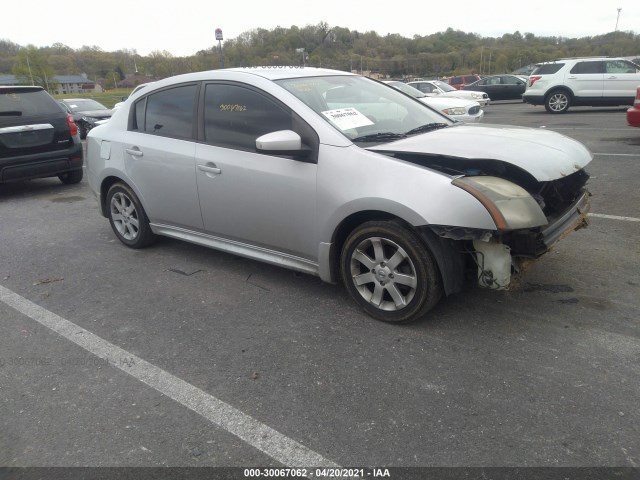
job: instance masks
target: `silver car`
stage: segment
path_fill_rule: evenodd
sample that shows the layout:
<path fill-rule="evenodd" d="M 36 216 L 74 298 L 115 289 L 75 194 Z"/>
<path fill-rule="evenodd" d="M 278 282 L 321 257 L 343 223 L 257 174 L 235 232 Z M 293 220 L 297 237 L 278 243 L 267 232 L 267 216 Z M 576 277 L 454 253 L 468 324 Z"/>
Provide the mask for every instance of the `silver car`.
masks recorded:
<path fill-rule="evenodd" d="M 475 273 L 481 287 L 506 289 L 522 261 L 539 257 L 566 233 L 584 225 L 589 203 L 585 167 L 593 157 L 582 144 L 554 132 L 532 129 L 459 123 L 389 86 L 358 75 L 325 69 L 272 67 L 227 69 L 187 74 L 158 81 L 130 97 L 109 122 L 90 131 L 88 139 L 87 172 L 90 185 L 117 238 L 131 248 L 149 245 L 159 234 L 319 276 L 325 282 L 343 282 L 353 299 L 374 318 L 389 322 L 405 322 L 419 318 L 436 305 L 440 297 L 461 291 L 467 270 Z"/>

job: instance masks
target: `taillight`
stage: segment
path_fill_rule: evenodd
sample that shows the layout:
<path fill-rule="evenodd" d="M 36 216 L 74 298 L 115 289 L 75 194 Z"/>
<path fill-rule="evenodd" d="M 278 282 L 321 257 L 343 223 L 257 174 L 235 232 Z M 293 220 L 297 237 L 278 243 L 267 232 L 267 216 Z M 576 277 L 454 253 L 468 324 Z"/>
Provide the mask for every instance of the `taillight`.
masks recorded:
<path fill-rule="evenodd" d="M 529 79 L 529 87 L 533 86 L 533 85 L 536 81 L 541 79 L 543 77 L 539 76 L 530 76 Z"/>
<path fill-rule="evenodd" d="M 74 121 L 74 119 L 72 115 L 67 113 L 67 117 L 69 129 L 71 135 L 74 136 L 78 134 L 78 128 Z"/>
<path fill-rule="evenodd" d="M 636 96 L 635 98 L 634 105 L 640 105 L 640 87 L 639 89 L 638 87 Z"/>

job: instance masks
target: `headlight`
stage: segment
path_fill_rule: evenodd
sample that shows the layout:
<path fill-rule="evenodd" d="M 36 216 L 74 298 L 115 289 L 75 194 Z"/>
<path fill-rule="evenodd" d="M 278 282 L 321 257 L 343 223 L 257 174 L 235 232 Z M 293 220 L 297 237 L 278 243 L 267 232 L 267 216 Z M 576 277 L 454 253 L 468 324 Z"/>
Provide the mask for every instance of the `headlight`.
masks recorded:
<path fill-rule="evenodd" d="M 538 204 L 525 189 L 505 179 L 489 176 L 475 176 L 473 177 L 459 177 L 453 180 L 452 184 L 467 191 L 483 204 L 490 214 L 499 230 L 511 230 L 523 228 L 531 228 L 546 225 L 548 221 Z"/>
<path fill-rule="evenodd" d="M 483 98 L 482 94 L 480 93 L 472 93 L 472 98 L 476 99 L 480 99 Z"/>
<path fill-rule="evenodd" d="M 462 115 L 466 114 L 466 109 L 462 107 L 454 107 L 456 108 L 451 108 L 443 109 L 442 112 L 448 115 Z"/>

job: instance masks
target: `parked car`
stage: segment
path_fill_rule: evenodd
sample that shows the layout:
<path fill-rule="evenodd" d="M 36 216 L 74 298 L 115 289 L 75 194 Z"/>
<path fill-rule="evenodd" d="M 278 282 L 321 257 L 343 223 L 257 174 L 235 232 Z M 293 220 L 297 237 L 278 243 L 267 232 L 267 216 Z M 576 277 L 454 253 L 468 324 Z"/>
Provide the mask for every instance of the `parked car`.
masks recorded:
<path fill-rule="evenodd" d="M 486 107 L 489 103 L 491 99 L 488 94 L 481 92 L 477 92 L 461 90 L 456 89 L 444 82 L 436 80 L 432 80 L 430 81 L 416 81 L 408 82 L 407 84 L 419 90 L 429 96 L 437 96 L 458 98 L 475 101 L 479 103 L 481 107 Z"/>
<path fill-rule="evenodd" d="M 115 110 L 121 107 L 128 98 L 144 88 L 149 85 L 150 81 L 149 83 L 142 83 L 136 86 L 132 91 L 129 96 L 125 97 L 122 97 L 122 101 L 116 103 L 113 108 L 112 110 Z"/>
<path fill-rule="evenodd" d="M 0 183 L 47 177 L 57 177 L 65 184 L 79 183 L 83 177 L 83 150 L 78 134 L 78 129 L 71 115 L 62 110 L 59 104 L 43 88 L 34 86 L 0 86 Z"/>
<path fill-rule="evenodd" d="M 478 122 L 482 120 L 484 113 L 478 102 L 470 100 L 465 100 L 453 97 L 432 97 L 428 96 L 419 90 L 411 86 L 400 81 L 385 81 L 385 83 L 413 97 L 418 99 L 431 107 L 447 115 L 456 120 L 471 123 Z"/>
<path fill-rule="evenodd" d="M 96 126 L 98 121 L 109 119 L 112 115 L 112 110 L 93 99 L 66 99 L 58 101 L 63 108 L 74 117 L 75 122 L 78 126 L 81 139 L 85 139 L 89 131 Z"/>
<path fill-rule="evenodd" d="M 462 88 L 466 91 L 472 91 L 485 92 L 493 101 L 500 100 L 521 99 L 523 94 L 526 89 L 528 78 L 519 76 L 506 74 L 504 75 L 496 75 L 483 78 Z"/>
<path fill-rule="evenodd" d="M 640 66 L 628 60 L 621 58 L 607 58 L 588 57 L 586 58 L 568 58 L 540 64 L 537 69 L 533 71 L 529 79 L 528 87 L 522 97 L 524 102 L 534 105 L 544 105 L 547 112 L 552 113 L 566 113 L 571 106 L 610 106 L 633 105 L 637 85 L 640 84 Z"/>
<path fill-rule="evenodd" d="M 640 86 L 638 86 L 636 90 L 636 96 L 634 102 L 634 106 L 628 109 L 626 114 L 627 118 L 627 121 L 630 126 L 636 127 L 640 127 Z"/>
<path fill-rule="evenodd" d="M 467 75 L 453 76 L 448 79 L 448 84 L 455 88 L 455 89 L 460 90 L 466 85 L 473 83 L 476 81 L 481 79 L 480 75 L 474 74 Z"/>
<path fill-rule="evenodd" d="M 116 237 L 127 247 L 142 248 L 163 235 L 319 276 L 324 282 L 343 282 L 352 299 L 374 318 L 389 322 L 404 322 L 420 318 L 444 296 L 463 290 L 466 269 L 473 271 L 481 286 L 496 289 L 509 287 L 513 265 L 539 257 L 568 233 L 584 224 L 589 205 L 585 167 L 593 156 L 581 143 L 550 130 L 459 123 L 387 85 L 359 75 L 326 69 L 273 67 L 224 69 L 186 74 L 154 82 L 119 108 L 108 122 L 88 132 L 87 176 L 102 214 L 108 218 Z"/>

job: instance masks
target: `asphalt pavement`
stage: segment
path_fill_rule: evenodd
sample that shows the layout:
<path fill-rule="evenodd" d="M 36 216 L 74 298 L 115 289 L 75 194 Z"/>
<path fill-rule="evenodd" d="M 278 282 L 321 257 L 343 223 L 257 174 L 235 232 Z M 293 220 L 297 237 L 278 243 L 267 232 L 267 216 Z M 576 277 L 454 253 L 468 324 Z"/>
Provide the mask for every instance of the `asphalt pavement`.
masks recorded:
<path fill-rule="evenodd" d="M 591 225 L 570 235 L 526 271 L 517 289 L 496 293 L 472 287 L 443 301 L 424 320 L 402 327 L 374 321 L 357 308 L 341 286 L 321 283 L 320 279 L 167 238 L 144 250 L 129 250 L 117 241 L 86 183 L 67 187 L 53 178 L 0 186 L 0 467 L 76 466 L 109 467 L 447 467 L 640 467 L 640 212 L 640 129 L 627 127 L 623 108 L 575 108 L 563 115 L 547 115 L 542 108 L 509 101 L 487 106 L 483 122 L 554 130 L 583 142 L 595 155 L 589 168 L 592 196 Z"/>

